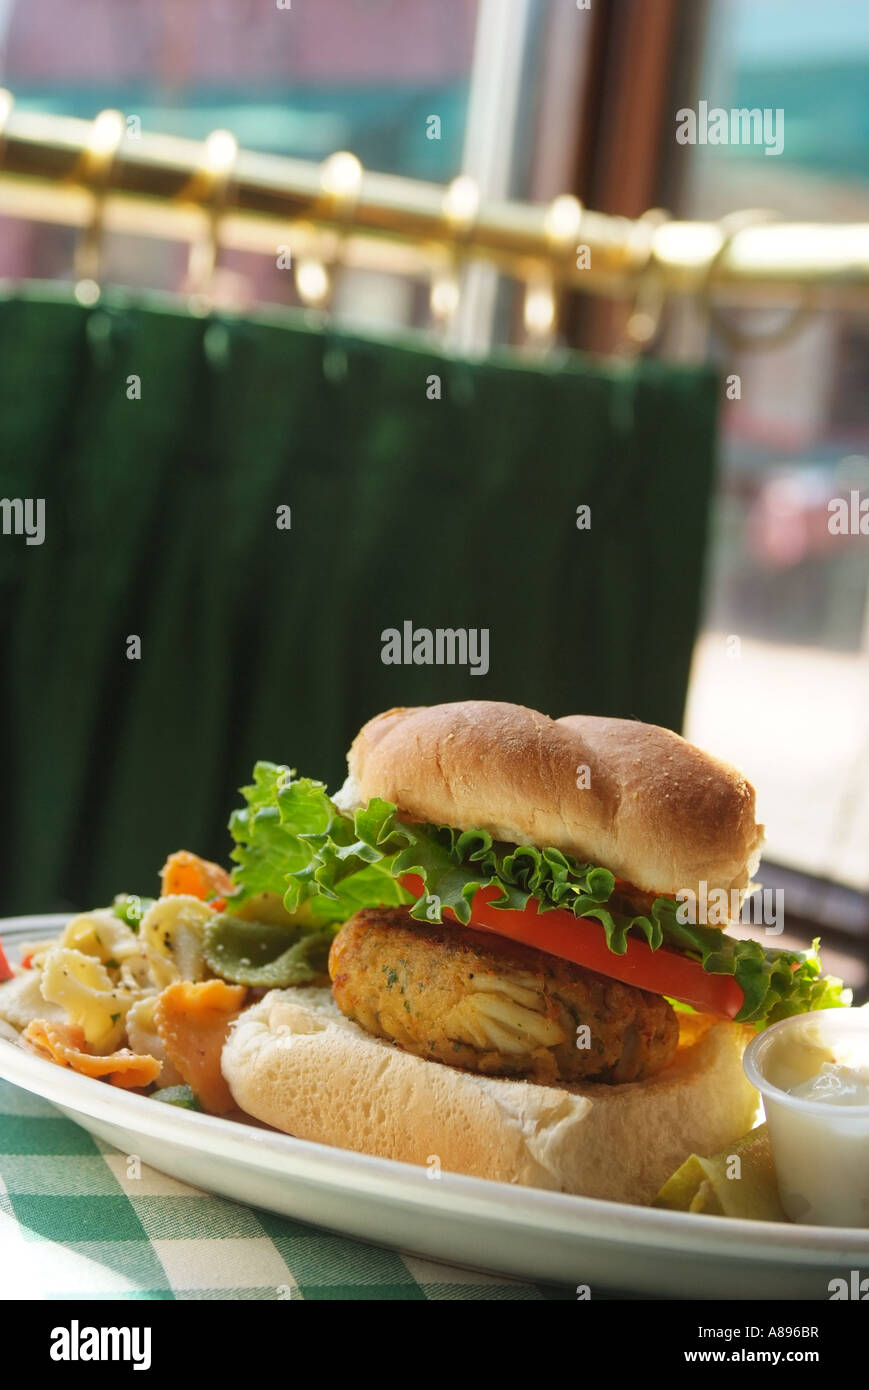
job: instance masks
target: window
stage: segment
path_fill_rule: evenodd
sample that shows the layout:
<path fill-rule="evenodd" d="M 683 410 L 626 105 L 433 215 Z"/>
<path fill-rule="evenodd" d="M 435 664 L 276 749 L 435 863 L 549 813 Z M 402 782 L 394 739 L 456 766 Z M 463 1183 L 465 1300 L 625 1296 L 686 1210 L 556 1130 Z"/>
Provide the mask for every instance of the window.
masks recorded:
<path fill-rule="evenodd" d="M 720 490 L 714 514 L 704 630 L 696 651 L 686 724 L 686 735 L 746 769 L 758 787 L 771 860 L 865 890 L 869 882 L 869 535 L 853 531 L 852 495 L 869 499 L 869 428 L 864 391 L 869 335 L 864 318 L 819 312 L 790 340 L 776 349 L 744 352 L 713 335 L 721 368 L 738 379 L 739 398 L 723 401 Z M 818 6 L 810 0 L 718 0 L 712 4 L 697 95 L 711 107 L 784 110 L 784 149 L 771 158 L 760 144 L 680 146 L 683 217 L 716 218 L 740 208 L 766 207 L 794 220 L 869 222 L 869 92 L 865 80 L 869 35 L 866 7 L 843 2 Z M 770 310 L 738 318 L 740 326 L 763 333 L 781 323 L 782 313 Z M 831 535 L 830 503 L 837 498 L 848 504 L 849 530 Z"/>
<path fill-rule="evenodd" d="M 478 0 L 365 0 L 338 0 L 283 9 L 255 0 L 93 0 L 71 5 L 62 0 L 0 0 L 0 82 L 13 92 L 18 108 L 91 119 L 108 106 L 139 117 L 143 130 L 202 140 L 216 128 L 230 128 L 243 148 L 316 160 L 349 147 L 368 168 L 443 183 L 461 170 Z M 71 230 L 8 219 L 3 225 L 0 276 L 69 277 L 76 235 Z M 105 278 L 118 284 L 175 290 L 181 287 L 187 268 L 187 247 L 144 238 L 109 238 L 105 253 Z M 228 252 L 221 258 L 224 287 L 237 303 L 293 301 L 292 281 L 265 256 Z M 357 298 L 393 296 L 380 306 L 380 317 L 402 322 L 408 315 L 407 286 L 383 283 L 354 276 Z M 428 121 L 438 116 L 437 139 Z"/>

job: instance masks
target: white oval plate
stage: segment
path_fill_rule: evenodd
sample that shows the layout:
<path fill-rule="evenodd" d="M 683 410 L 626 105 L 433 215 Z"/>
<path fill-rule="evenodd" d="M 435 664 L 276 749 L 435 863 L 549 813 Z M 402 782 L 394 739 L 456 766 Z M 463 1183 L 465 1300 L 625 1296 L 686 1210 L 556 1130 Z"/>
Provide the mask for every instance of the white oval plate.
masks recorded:
<path fill-rule="evenodd" d="M 347 1235 L 430 1258 L 528 1279 L 589 1286 L 592 1297 L 610 1287 L 642 1296 L 720 1299 L 828 1299 L 830 1279 L 869 1272 L 869 1230 L 785 1225 L 672 1212 L 565 1195 L 445 1173 L 436 1181 L 419 1167 L 303 1141 L 275 1131 L 161 1104 L 58 1067 L 0 1038 L 0 1076 L 44 1098 L 76 1123 L 127 1153 L 136 1152 L 146 1163 L 193 1186 Z M 68 920 L 67 915 L 0 919 L 0 937 L 11 949 L 20 941 L 55 934 Z"/>

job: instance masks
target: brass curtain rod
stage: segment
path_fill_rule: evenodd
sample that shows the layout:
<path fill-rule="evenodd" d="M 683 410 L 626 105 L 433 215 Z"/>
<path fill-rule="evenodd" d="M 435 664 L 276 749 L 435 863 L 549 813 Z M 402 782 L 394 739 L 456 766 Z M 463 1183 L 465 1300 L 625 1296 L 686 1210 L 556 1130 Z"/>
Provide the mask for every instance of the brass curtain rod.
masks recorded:
<path fill-rule="evenodd" d="M 754 305 L 810 300 L 813 307 L 869 310 L 869 224 L 781 223 L 751 216 L 720 223 L 662 220 L 651 215 L 635 221 L 588 211 L 570 196 L 542 206 L 515 201 L 479 202 L 471 180 L 460 178 L 448 187 L 362 169 L 354 157 L 340 153 L 324 164 L 236 149 L 230 136 L 223 133 L 223 153 L 215 163 L 216 137 L 203 142 L 143 132 L 134 138 L 123 125 L 112 149 L 101 148 L 100 122 L 15 109 L 9 93 L 0 92 L 0 213 L 88 229 L 99 201 L 102 230 L 193 241 L 202 236 L 203 219 L 218 220 L 220 246 L 275 254 L 283 242 L 296 255 L 315 254 L 324 234 L 340 239 L 341 262 L 347 265 L 426 276 L 466 259 L 482 259 L 525 282 L 546 274 L 555 286 L 626 298 L 635 294 L 642 277 L 652 273 L 662 292 Z M 218 168 L 229 150 L 229 166 Z"/>

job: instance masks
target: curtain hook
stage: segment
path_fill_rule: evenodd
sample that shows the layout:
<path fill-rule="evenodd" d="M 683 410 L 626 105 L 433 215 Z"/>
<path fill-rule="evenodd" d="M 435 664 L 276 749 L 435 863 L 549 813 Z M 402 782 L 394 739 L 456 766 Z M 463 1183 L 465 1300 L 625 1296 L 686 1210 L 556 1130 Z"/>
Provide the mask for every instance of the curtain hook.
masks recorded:
<path fill-rule="evenodd" d="M 557 319 L 557 309 L 554 279 L 551 269 L 540 266 L 526 281 L 523 305 L 523 320 L 526 338 L 526 345 L 538 351 L 548 351 L 554 342 Z"/>
<path fill-rule="evenodd" d="M 583 203 L 572 195 L 559 195 L 549 204 L 544 219 L 544 231 L 550 255 L 549 263 L 536 268 L 526 280 L 523 308 L 523 318 L 527 344 L 534 349 L 548 351 L 555 341 L 558 319 L 557 284 L 559 278 L 557 264 L 569 252 L 578 259 L 580 238 L 584 213 Z"/>
<path fill-rule="evenodd" d="M 453 179 L 446 189 L 442 201 L 442 215 L 444 220 L 447 246 L 446 257 L 432 275 L 429 294 L 430 313 L 434 325 L 445 333 L 451 325 L 460 304 L 461 290 L 459 277 L 462 248 L 469 242 L 478 216 L 480 204 L 480 192 L 478 184 L 470 175 L 462 174 Z"/>
<path fill-rule="evenodd" d="M 432 327 L 444 331 L 448 328 L 454 317 L 460 303 L 460 286 L 454 257 L 450 256 L 446 261 L 433 272 L 430 283 L 429 294 L 429 307 Z"/>
<path fill-rule="evenodd" d="M 295 286 L 300 299 L 308 309 L 323 309 L 329 305 L 333 291 L 335 274 L 342 262 L 344 244 L 354 217 L 361 189 L 364 170 L 357 156 L 348 151 L 337 151 L 325 160 L 320 171 L 321 198 L 318 209 L 322 217 L 338 225 L 330 231 L 322 233 L 317 253 L 304 256 L 295 263 Z"/>
<path fill-rule="evenodd" d="M 636 289 L 633 302 L 625 327 L 622 351 L 632 356 L 649 349 L 659 335 L 666 298 L 655 255 L 655 240 L 658 229 L 670 220 L 670 214 L 664 209 L 654 208 L 648 210 L 635 221 L 628 232 L 626 248 L 629 258 L 637 245 L 643 261 L 635 275 Z"/>
<path fill-rule="evenodd" d="M 210 133 L 204 143 L 202 160 L 195 172 L 188 195 L 201 209 L 205 219 L 203 233 L 190 244 L 186 282 L 190 292 L 189 305 L 192 312 L 203 315 L 211 312 L 214 306 L 213 292 L 220 252 L 220 226 L 225 213 L 238 152 L 237 140 L 229 130 L 217 129 Z"/>
<path fill-rule="evenodd" d="M 93 122 L 74 175 L 75 181 L 83 184 L 92 196 L 92 214 L 75 245 L 73 271 L 75 282 L 74 296 L 82 304 L 89 307 L 99 301 L 104 233 L 105 207 L 109 183 L 113 167 L 126 132 L 126 123 L 122 113 L 114 108 L 99 112 Z"/>
<path fill-rule="evenodd" d="M 731 351 L 759 351 L 783 346 L 790 341 L 801 331 L 814 309 L 814 299 L 810 287 L 805 287 L 801 299 L 786 315 L 783 322 L 767 333 L 747 331 L 739 328 L 728 320 L 714 301 L 712 287 L 716 271 L 728 254 L 735 236 L 745 228 L 775 222 L 778 214 L 769 209 L 758 208 L 735 211 L 722 217 L 718 224 L 720 243 L 707 264 L 703 282 L 698 298 L 710 327 L 720 336 Z"/>

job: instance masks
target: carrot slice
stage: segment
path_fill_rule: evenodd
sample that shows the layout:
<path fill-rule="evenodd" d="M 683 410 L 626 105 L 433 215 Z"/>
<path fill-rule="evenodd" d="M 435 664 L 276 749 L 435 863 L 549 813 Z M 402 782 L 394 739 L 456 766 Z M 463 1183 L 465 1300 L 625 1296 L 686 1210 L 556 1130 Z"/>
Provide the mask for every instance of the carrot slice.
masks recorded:
<path fill-rule="evenodd" d="M 231 877 L 220 865 L 203 859 L 190 851 L 180 850 L 170 855 L 161 872 L 161 896 L 184 894 L 196 897 L 204 901 L 231 893 L 234 887 Z"/>
<path fill-rule="evenodd" d="M 235 1103 L 220 1068 L 221 1053 L 230 1024 L 241 1012 L 247 992 L 244 986 L 232 986 L 217 978 L 202 982 L 178 981 L 161 991 L 154 1009 L 154 1020 L 168 1057 L 207 1112 L 221 1115 L 234 1108 Z"/>
<path fill-rule="evenodd" d="M 114 1085 L 127 1089 L 146 1087 L 158 1078 L 163 1063 L 149 1054 L 139 1055 L 126 1048 L 102 1056 L 88 1052 L 83 1028 L 73 1024 L 52 1023 L 45 1020 L 32 1020 L 23 1032 L 23 1038 L 39 1055 L 46 1056 L 56 1063 L 93 1078 L 105 1078 Z"/>
<path fill-rule="evenodd" d="M 2 946 L 0 942 L 0 981 L 5 981 L 13 978 L 13 972 L 5 955 Z"/>

